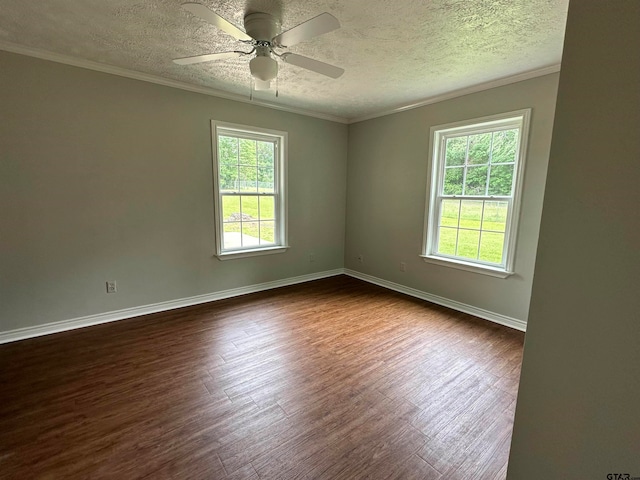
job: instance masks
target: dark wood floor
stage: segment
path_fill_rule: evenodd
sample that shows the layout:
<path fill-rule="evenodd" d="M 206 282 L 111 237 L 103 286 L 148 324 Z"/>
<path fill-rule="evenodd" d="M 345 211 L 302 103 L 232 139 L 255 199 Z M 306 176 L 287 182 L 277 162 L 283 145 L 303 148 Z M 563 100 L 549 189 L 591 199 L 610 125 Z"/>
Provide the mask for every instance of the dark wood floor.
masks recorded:
<path fill-rule="evenodd" d="M 0 478 L 94 478 L 277 479 L 294 478 L 327 479 L 367 478 L 430 479 L 504 479 L 524 340 L 522 333 L 342 276 L 310 283 L 0 346 Z"/>

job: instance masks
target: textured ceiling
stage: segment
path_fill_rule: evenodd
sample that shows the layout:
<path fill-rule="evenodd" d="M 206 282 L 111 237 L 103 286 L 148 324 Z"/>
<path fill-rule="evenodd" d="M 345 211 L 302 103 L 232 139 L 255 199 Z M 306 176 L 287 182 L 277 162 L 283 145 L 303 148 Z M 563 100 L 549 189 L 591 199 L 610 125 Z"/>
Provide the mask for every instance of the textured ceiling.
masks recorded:
<path fill-rule="evenodd" d="M 291 51 L 342 67 L 347 73 L 335 80 L 289 65 L 280 64 L 278 99 L 272 92 L 256 92 L 254 96 L 260 101 L 349 119 L 360 118 L 491 81 L 560 64 L 568 0 L 201 0 L 200 2 L 240 27 L 245 14 L 254 11 L 268 12 L 280 19 L 284 31 L 325 11 L 340 19 L 341 29 L 291 47 Z M 117 67 L 248 97 L 251 79 L 246 58 L 184 66 L 173 64 L 172 58 L 241 49 L 242 44 L 181 8 L 181 3 L 194 0 L 50 0 L 39 2 L 20 0 L 0 0 L 0 46 L 15 45 Z"/>

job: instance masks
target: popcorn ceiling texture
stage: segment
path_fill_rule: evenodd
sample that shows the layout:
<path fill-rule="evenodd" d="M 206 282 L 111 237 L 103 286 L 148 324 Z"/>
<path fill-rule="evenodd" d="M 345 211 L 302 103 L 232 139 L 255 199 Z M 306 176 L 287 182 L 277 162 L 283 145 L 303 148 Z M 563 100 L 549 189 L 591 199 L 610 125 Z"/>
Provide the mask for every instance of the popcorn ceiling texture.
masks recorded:
<path fill-rule="evenodd" d="M 325 11 L 337 17 L 342 25 L 341 29 L 291 47 L 290 51 L 342 67 L 347 73 L 335 80 L 280 62 L 278 99 L 270 92 L 256 92 L 256 98 L 278 104 L 348 118 L 360 117 L 486 82 L 560 63 L 568 0 L 218 0 L 201 0 L 203 4 L 241 28 L 245 13 L 257 11 L 270 13 L 280 19 L 283 31 Z M 0 0 L 0 40 L 20 45 L 247 96 L 250 88 L 249 57 L 180 67 L 172 63 L 173 58 L 223 51 L 246 49 L 244 45 L 182 9 L 180 5 L 188 0 L 48 0 L 44 2 L 17 0 Z"/>

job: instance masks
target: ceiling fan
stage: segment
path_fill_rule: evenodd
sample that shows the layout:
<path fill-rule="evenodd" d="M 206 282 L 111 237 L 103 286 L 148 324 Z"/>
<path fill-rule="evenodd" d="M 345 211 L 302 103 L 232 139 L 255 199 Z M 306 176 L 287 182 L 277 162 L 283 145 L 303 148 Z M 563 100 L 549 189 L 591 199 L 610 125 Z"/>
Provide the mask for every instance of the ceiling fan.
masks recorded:
<path fill-rule="evenodd" d="M 344 69 L 307 57 L 286 51 L 281 53 L 277 51 L 340 28 L 339 21 L 329 13 L 323 13 L 281 33 L 279 21 L 273 16 L 267 13 L 256 12 L 247 14 L 244 18 L 244 31 L 203 5 L 196 3 L 186 3 L 181 6 L 190 13 L 215 26 L 253 49 L 249 51 L 227 51 L 174 59 L 173 62 L 180 65 L 187 65 L 247 56 L 253 56 L 249 63 L 250 71 L 255 83 L 255 90 L 269 90 L 271 81 L 277 77 L 278 65 L 276 57 L 287 63 L 336 79 L 344 73 Z"/>

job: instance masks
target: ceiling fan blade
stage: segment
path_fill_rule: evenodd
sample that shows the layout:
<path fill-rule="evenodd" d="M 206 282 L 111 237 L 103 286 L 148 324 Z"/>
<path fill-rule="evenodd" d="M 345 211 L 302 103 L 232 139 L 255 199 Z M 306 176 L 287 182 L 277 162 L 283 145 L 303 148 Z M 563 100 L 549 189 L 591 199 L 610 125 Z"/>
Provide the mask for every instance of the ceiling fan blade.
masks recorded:
<path fill-rule="evenodd" d="M 344 73 L 344 69 L 307 57 L 292 53 L 286 53 L 281 56 L 285 62 L 333 78 L 339 78 Z"/>
<path fill-rule="evenodd" d="M 319 35 L 327 33 L 340 28 L 340 23 L 335 17 L 330 14 L 325 12 L 276 36 L 271 41 L 277 45 L 284 47 L 291 46 Z"/>
<path fill-rule="evenodd" d="M 270 81 L 265 81 L 255 78 L 254 79 L 254 88 L 257 92 L 258 91 L 270 90 Z"/>
<path fill-rule="evenodd" d="M 186 3 L 181 6 L 194 15 L 211 24 L 230 35 L 239 40 L 251 41 L 252 39 L 249 35 L 222 17 L 218 15 L 203 5 L 196 3 Z"/>
<path fill-rule="evenodd" d="M 173 62 L 179 65 L 187 65 L 200 63 L 231 58 L 236 58 L 242 56 L 244 52 L 232 51 L 230 52 L 224 52 L 207 54 L 195 56 L 174 59 Z"/>

